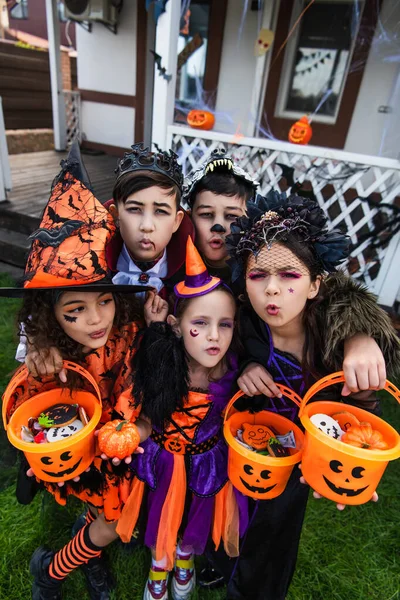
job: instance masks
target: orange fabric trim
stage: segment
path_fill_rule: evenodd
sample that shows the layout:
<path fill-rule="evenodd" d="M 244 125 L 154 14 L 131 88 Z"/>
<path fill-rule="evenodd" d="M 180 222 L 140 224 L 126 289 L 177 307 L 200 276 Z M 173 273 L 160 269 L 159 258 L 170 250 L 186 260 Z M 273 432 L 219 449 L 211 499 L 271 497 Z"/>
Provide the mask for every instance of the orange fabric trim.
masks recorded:
<path fill-rule="evenodd" d="M 225 520 L 223 533 L 222 535 L 224 543 L 224 549 L 228 556 L 233 557 L 237 557 L 239 554 L 239 511 L 232 484 L 229 480 L 225 487 L 227 488 L 225 502 Z"/>
<path fill-rule="evenodd" d="M 222 536 L 223 526 L 225 519 L 225 509 L 227 489 L 227 484 L 215 495 L 214 510 L 214 514 L 212 532 L 212 539 L 215 545 L 215 550 L 217 550 L 220 544 Z"/>
<path fill-rule="evenodd" d="M 175 453 L 173 471 L 171 480 L 165 501 L 162 509 L 159 526 L 155 551 L 156 560 L 158 561 L 166 559 L 166 570 L 172 570 L 174 563 L 175 554 L 179 528 L 181 524 L 183 515 L 186 493 L 186 473 L 184 456 Z"/>
<path fill-rule="evenodd" d="M 130 494 L 125 504 L 118 522 L 116 529 L 117 534 L 118 534 L 123 542 L 127 543 L 131 540 L 132 534 L 138 518 L 140 509 L 142 502 L 145 484 L 137 478 L 135 477 L 132 484 Z"/>
<path fill-rule="evenodd" d="M 176 285 L 176 289 L 179 294 L 190 296 L 193 295 L 198 295 L 206 291 L 211 290 L 218 285 L 221 281 L 221 279 L 216 277 L 211 277 L 211 280 L 203 286 L 195 287 L 190 287 L 185 284 L 185 281 L 180 282 Z"/>

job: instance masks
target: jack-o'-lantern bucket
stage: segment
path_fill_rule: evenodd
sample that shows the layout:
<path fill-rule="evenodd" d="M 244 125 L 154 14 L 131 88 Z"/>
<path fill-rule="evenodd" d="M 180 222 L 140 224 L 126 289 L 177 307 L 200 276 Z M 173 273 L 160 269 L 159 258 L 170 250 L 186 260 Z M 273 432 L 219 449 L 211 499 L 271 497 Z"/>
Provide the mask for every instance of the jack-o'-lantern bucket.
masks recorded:
<path fill-rule="evenodd" d="M 228 454 L 228 476 L 232 484 L 245 495 L 258 500 L 265 500 L 274 498 L 280 495 L 284 490 L 295 464 L 300 462 L 303 448 L 304 436 L 300 428 L 287 418 L 265 409 L 254 414 L 248 411 L 231 411 L 233 405 L 244 393 L 240 391 L 228 403 L 225 414 L 223 431 L 225 439 L 229 447 Z M 236 438 L 238 429 L 242 429 L 244 424 L 254 429 L 254 435 L 258 435 L 257 426 L 261 425 L 270 428 L 278 435 L 285 435 L 291 430 L 294 434 L 296 448 L 288 448 L 289 456 L 279 457 L 259 454 L 244 447 Z M 278 386 L 284 397 L 289 398 L 300 408 L 301 398 L 289 388 L 279 384 Z"/>
<path fill-rule="evenodd" d="M 23 451 L 36 477 L 47 482 L 57 482 L 72 479 L 83 473 L 91 464 L 95 455 L 95 440 L 94 431 L 100 420 L 102 412 L 101 394 L 97 384 L 93 377 L 79 365 L 68 361 L 64 361 L 64 368 L 77 373 L 90 382 L 96 393 L 77 389 L 73 390 L 59 387 L 38 393 L 21 403 L 9 417 L 11 403 L 15 400 L 14 394 L 18 394 L 18 387 L 25 386 L 28 375 L 28 369 L 24 366 L 13 376 L 4 393 L 2 411 L 3 421 L 10 443 L 15 447 Z M 77 404 L 84 409 L 88 418 L 88 423 L 73 435 L 60 441 L 42 443 L 26 442 L 21 439 L 21 426 L 27 426 L 29 418 L 38 416 L 49 408 L 59 403 L 71 405 Z"/>
<path fill-rule="evenodd" d="M 377 487 L 389 461 L 400 457 L 400 436 L 391 426 L 380 418 L 362 409 L 347 404 L 326 400 L 308 403 L 310 399 L 326 387 L 345 382 L 342 371 L 323 378 L 314 384 L 304 396 L 299 415 L 305 431 L 304 449 L 302 459 L 302 473 L 307 483 L 321 495 L 337 503 L 352 505 L 360 505 L 370 500 Z M 373 430 L 378 431 L 388 445 L 387 449 L 378 449 L 357 447 L 333 438 L 317 427 L 310 419 L 313 415 L 320 414 L 331 416 L 343 411 L 350 413 L 362 423 L 369 422 Z M 384 389 L 400 402 L 400 391 L 387 380 Z"/>

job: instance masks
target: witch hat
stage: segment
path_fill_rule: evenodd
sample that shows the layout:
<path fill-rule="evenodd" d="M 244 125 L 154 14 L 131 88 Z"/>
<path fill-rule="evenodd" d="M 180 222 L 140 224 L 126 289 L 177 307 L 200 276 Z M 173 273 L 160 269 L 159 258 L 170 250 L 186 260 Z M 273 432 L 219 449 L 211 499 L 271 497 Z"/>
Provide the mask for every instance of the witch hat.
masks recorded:
<path fill-rule="evenodd" d="M 174 290 L 176 296 L 180 298 L 191 298 L 207 294 L 221 284 L 221 278 L 210 276 L 204 263 L 190 236 L 188 236 L 186 248 L 186 274 L 184 280 L 175 285 Z"/>
<path fill-rule="evenodd" d="M 67 289 L 71 291 L 84 287 L 85 291 L 109 291 L 126 291 L 132 293 L 144 290 L 143 286 L 116 286 L 112 284 L 106 258 L 106 246 L 116 232 L 116 227 L 112 216 L 95 197 L 91 189 L 88 175 L 81 158 L 78 143 L 75 141 L 66 160 L 61 161 L 62 169 L 58 176 L 54 179 L 49 200 L 45 208 L 39 228 L 27 238 L 33 241 L 26 265 L 23 286 L 19 288 L 0 288 L 0 296 L 20 296 L 29 291 L 51 289 Z"/>

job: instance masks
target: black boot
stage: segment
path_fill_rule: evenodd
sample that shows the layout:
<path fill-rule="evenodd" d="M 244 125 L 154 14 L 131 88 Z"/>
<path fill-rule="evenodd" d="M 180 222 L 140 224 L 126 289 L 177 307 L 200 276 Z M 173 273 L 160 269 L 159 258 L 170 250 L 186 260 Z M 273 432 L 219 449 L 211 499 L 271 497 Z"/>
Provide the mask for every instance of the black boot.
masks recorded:
<path fill-rule="evenodd" d="M 103 556 L 99 556 L 91 559 L 86 563 L 81 566 L 85 576 L 89 593 L 91 600 L 109 600 L 110 596 L 110 591 L 115 587 L 115 583 L 111 574 L 108 568 L 107 563 Z"/>
<path fill-rule="evenodd" d="M 62 600 L 61 589 L 62 581 L 57 580 L 49 576 L 48 569 L 50 564 L 54 556 L 54 552 L 44 547 L 39 547 L 34 553 L 30 562 L 30 573 L 34 576 L 34 581 L 32 585 L 32 600 Z"/>
<path fill-rule="evenodd" d="M 197 582 L 201 587 L 208 589 L 216 589 L 224 585 L 224 579 L 223 575 L 212 566 L 209 561 L 206 566 L 200 571 Z"/>

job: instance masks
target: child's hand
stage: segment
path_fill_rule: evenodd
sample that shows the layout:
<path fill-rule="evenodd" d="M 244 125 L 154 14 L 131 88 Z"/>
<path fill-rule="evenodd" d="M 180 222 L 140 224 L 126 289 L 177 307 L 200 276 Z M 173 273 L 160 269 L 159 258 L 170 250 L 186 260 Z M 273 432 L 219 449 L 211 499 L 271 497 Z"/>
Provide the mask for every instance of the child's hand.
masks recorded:
<path fill-rule="evenodd" d="M 153 322 L 161 322 L 166 321 L 168 314 L 169 307 L 167 302 L 160 297 L 155 291 L 151 290 L 147 293 L 146 301 L 144 305 L 144 316 L 147 327 Z"/>
<path fill-rule="evenodd" d="M 251 397 L 253 396 L 262 394 L 269 397 L 277 397 L 281 398 L 282 394 L 274 382 L 272 377 L 266 369 L 257 363 L 250 363 L 244 370 L 237 381 L 239 387 L 246 395 Z"/>
<path fill-rule="evenodd" d="M 372 496 L 371 499 L 372 502 L 378 502 L 379 497 L 378 496 L 377 492 L 375 491 Z M 338 510 L 343 511 L 346 507 L 346 505 L 337 502 L 336 506 Z M 313 496 L 315 499 L 319 499 L 323 498 L 323 496 L 314 490 L 313 491 Z M 308 485 L 306 481 L 302 475 L 300 478 L 300 482 L 303 484 Z M 301 464 L 299 464 L 299 468 L 301 471 Z"/>
<path fill-rule="evenodd" d="M 65 384 L 67 380 L 67 373 L 63 366 L 63 360 L 59 350 L 55 347 L 51 347 L 48 349 L 42 349 L 38 350 L 33 347 L 30 347 L 25 359 L 25 363 L 30 373 L 34 376 L 50 376 L 58 373 L 60 380 Z"/>
<path fill-rule="evenodd" d="M 344 357 L 343 368 L 345 380 L 345 384 L 342 390 L 342 396 L 347 396 L 353 393 L 366 390 L 378 390 L 384 388 L 386 377 L 385 359 L 376 341 L 364 334 L 358 334 L 345 341 L 344 346 Z"/>
<path fill-rule="evenodd" d="M 111 460 L 114 465 L 117 466 L 121 464 L 122 460 L 116 457 L 111 457 L 105 454 L 106 453 L 101 453 L 100 457 L 101 455 L 102 460 Z M 134 454 L 140 454 L 144 453 L 144 449 L 141 447 L 139 445 L 133 453 Z M 132 456 L 130 455 L 123 459 L 126 464 L 128 465 L 130 464 L 132 460 Z M 98 436 L 99 430 L 94 431 L 95 436 Z"/>
<path fill-rule="evenodd" d="M 30 477 L 34 477 L 35 475 L 32 469 L 33 468 L 29 468 L 26 473 L 27 476 Z M 60 481 L 56 483 L 59 487 L 63 487 L 64 486 L 66 482 L 70 481 L 72 480 L 68 480 L 64 481 Z M 73 478 L 72 481 L 77 482 L 81 481 L 80 480 L 80 476 L 77 476 Z M 90 465 L 85 471 L 85 472 L 89 472 L 90 470 Z"/>

